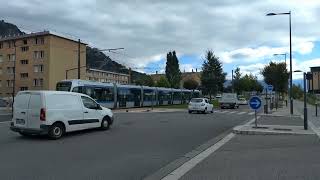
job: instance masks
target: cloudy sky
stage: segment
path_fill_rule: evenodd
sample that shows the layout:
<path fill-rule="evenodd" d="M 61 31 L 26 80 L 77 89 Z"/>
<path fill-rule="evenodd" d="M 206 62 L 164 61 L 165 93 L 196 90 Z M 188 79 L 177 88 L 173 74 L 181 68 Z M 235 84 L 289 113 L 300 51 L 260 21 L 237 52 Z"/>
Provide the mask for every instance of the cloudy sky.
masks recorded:
<path fill-rule="evenodd" d="M 231 78 L 231 70 L 239 66 L 244 73 L 252 73 L 259 76 L 260 69 L 267 63 L 271 61 L 285 61 L 283 56 L 274 57 L 273 53 L 289 53 L 289 24 L 287 15 L 266 17 L 265 14 L 271 12 L 285 12 L 292 11 L 292 18 L 293 70 L 300 69 L 306 71 L 312 66 L 320 66 L 320 0 L 314 0 L 197 0 L 80 0 L 53 1 L 33 0 L 1 0 L 0 15 L 5 21 L 13 23 L 26 32 L 49 30 L 68 37 L 82 40 L 91 46 L 99 48 L 111 48 L 124 47 L 125 51 L 118 51 L 119 54 L 107 53 L 113 59 L 135 69 L 149 73 L 163 72 L 165 61 L 164 57 L 168 51 L 175 50 L 179 57 L 181 71 L 188 71 L 195 68 L 200 69 L 205 51 L 209 49 L 213 50 L 223 63 L 224 70 Z M 299 78 L 302 74 L 295 74 L 293 78 Z M 289 54 L 286 61 L 289 62 Z"/>

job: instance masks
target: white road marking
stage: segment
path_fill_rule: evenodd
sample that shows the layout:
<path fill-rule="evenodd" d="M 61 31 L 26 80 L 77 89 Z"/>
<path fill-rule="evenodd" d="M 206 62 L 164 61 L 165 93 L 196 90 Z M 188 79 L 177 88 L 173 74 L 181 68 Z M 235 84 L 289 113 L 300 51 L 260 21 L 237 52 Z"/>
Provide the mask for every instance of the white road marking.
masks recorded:
<path fill-rule="evenodd" d="M 191 159 L 183 164 L 179 167 L 173 171 L 163 178 L 160 180 L 177 180 L 179 179 L 189 171 L 202 161 L 213 153 L 221 147 L 232 139 L 235 135 L 236 134 L 230 133 L 222 139 L 215 144 L 211 146 L 210 147 Z M 254 118 L 243 125 L 241 126 L 245 126 L 250 124 L 254 122 L 255 120 Z M 257 117 L 260 118 L 260 116 Z"/>
<path fill-rule="evenodd" d="M 233 111 L 229 112 L 229 114 L 237 113 L 235 112 L 237 111 Z"/>
<path fill-rule="evenodd" d="M 209 156 L 211 154 L 217 150 L 222 146 L 232 139 L 235 135 L 236 134 L 231 133 L 218 142 L 204 151 L 188 161 L 178 168 L 163 178 L 161 179 L 164 180 L 177 180 L 180 178 L 194 167 L 199 163 Z"/>
<path fill-rule="evenodd" d="M 255 112 L 252 112 L 248 113 L 248 115 L 252 115 L 256 113 Z"/>
<path fill-rule="evenodd" d="M 223 111 L 220 113 L 227 113 L 229 111 Z"/>
<path fill-rule="evenodd" d="M 245 114 L 247 112 L 239 112 L 238 115 Z"/>
<path fill-rule="evenodd" d="M 10 122 L 12 121 L 2 121 L 4 122 L 0 122 L 0 124 L 5 124 Z"/>

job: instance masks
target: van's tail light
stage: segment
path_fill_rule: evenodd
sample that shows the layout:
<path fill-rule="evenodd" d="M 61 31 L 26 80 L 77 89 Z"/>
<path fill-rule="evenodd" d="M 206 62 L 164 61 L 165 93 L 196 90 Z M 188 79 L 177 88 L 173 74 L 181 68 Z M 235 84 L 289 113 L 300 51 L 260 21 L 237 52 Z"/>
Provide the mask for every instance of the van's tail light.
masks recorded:
<path fill-rule="evenodd" d="M 41 108 L 40 113 L 40 119 L 41 121 L 45 121 L 46 119 L 46 113 L 45 108 Z"/>

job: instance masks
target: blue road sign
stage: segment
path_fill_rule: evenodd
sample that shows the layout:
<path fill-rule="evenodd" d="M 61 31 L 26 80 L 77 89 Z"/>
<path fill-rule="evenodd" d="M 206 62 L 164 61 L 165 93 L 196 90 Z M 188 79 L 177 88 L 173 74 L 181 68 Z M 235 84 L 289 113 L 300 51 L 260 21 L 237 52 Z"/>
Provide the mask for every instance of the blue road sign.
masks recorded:
<path fill-rule="evenodd" d="M 273 85 L 269 85 L 268 84 L 267 89 L 269 92 L 273 90 Z"/>
<path fill-rule="evenodd" d="M 260 98 L 256 96 L 255 96 L 251 97 L 251 98 L 249 102 L 250 107 L 255 110 L 259 109 L 260 108 L 262 103 Z"/>

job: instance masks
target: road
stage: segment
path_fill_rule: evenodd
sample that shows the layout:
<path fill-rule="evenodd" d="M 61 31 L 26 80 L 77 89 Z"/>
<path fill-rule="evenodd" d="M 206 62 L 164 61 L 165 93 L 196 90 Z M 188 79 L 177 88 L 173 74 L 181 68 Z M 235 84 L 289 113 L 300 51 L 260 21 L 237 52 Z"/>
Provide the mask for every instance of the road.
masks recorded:
<path fill-rule="evenodd" d="M 106 131 L 93 130 L 71 133 L 59 140 L 49 140 L 45 137 L 37 137 L 29 138 L 23 137 L 9 130 L 9 123 L 0 123 L 0 179 L 9 179 L 13 180 L 28 179 L 50 180 L 57 179 L 81 180 L 84 179 L 115 179 L 119 180 L 124 179 L 141 179 L 152 174 L 168 164 L 201 145 L 227 131 L 237 125 L 253 118 L 253 115 L 248 114 L 247 106 L 243 106 L 236 110 L 225 110 L 209 114 L 189 114 L 185 112 L 157 113 L 152 112 L 138 113 L 121 113 L 115 114 L 115 124 L 110 130 Z"/>

